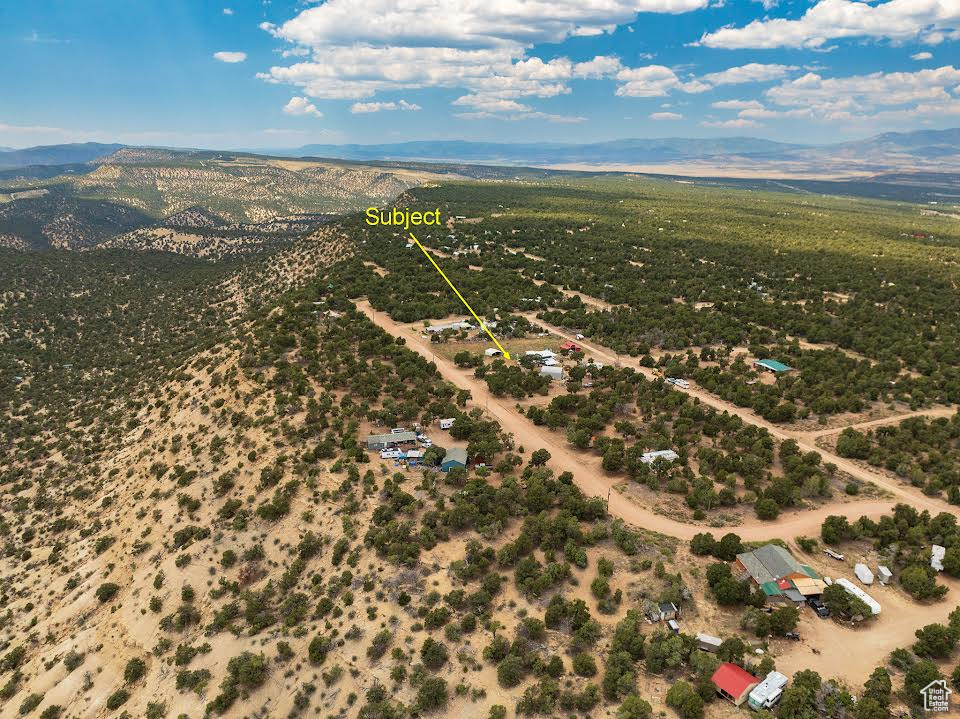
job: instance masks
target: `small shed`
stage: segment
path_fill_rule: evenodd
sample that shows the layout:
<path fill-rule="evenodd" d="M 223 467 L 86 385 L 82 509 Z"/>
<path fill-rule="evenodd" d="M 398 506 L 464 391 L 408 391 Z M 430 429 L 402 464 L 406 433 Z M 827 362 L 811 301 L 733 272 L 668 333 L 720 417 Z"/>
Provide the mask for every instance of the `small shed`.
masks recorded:
<path fill-rule="evenodd" d="M 788 372 L 792 370 L 790 366 L 776 360 L 770 359 L 757 359 L 759 360 L 754 360 L 753 365 L 759 369 L 777 374 Z"/>
<path fill-rule="evenodd" d="M 892 578 L 892 573 L 890 569 L 885 566 L 881 565 L 877 567 L 877 577 L 881 585 L 885 585 L 889 584 Z"/>
<path fill-rule="evenodd" d="M 459 448 L 449 448 L 446 452 L 441 464 L 441 471 L 448 472 L 455 467 L 466 467 L 468 457 L 466 450 Z"/>
<path fill-rule="evenodd" d="M 728 662 L 720 665 L 711 677 L 711 681 L 720 695 L 733 702 L 735 706 L 739 706 L 745 702 L 750 691 L 759 684 L 759 680 L 754 676 L 736 664 Z"/>
<path fill-rule="evenodd" d="M 501 350 L 494 348 L 487 348 L 484 352 L 485 356 L 490 357 L 502 356 Z"/>
<path fill-rule="evenodd" d="M 441 418 L 439 421 L 439 425 L 442 430 L 447 430 L 451 429 L 454 423 L 455 418 Z"/>
<path fill-rule="evenodd" d="M 680 610 L 673 602 L 662 602 L 657 605 L 659 621 L 668 621 L 677 619 L 680 615 Z"/>
<path fill-rule="evenodd" d="M 578 352 L 582 351 L 581 346 L 571 341 L 566 341 L 560 347 L 561 351 L 566 352 Z"/>
<path fill-rule="evenodd" d="M 680 627 L 678 622 L 674 619 L 670 619 L 667 623 L 670 630 L 673 634 L 680 634 Z"/>
<path fill-rule="evenodd" d="M 702 650 L 713 653 L 719 650 L 723 640 L 721 638 L 711 635 L 703 633 L 698 633 L 695 638 L 696 638 L 697 646 Z"/>
<path fill-rule="evenodd" d="M 854 568 L 854 572 L 859 581 L 865 585 L 871 585 L 874 581 L 874 576 L 871 570 L 864 563 L 857 563 Z"/>

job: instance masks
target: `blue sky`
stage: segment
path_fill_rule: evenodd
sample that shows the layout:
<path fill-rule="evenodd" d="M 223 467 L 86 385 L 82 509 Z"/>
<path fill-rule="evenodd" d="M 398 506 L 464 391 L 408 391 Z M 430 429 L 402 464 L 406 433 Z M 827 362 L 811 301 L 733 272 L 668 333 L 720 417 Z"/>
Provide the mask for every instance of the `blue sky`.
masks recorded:
<path fill-rule="evenodd" d="M 960 126 L 960 4 L 938 0 L 599 0 L 574 2 L 563 0 L 425 0 L 229 1 L 32 0 L 0 6 L 0 64 L 7 69 L 0 80 L 0 146 L 15 146 L 89 140 L 220 148 L 280 148 L 312 143 L 379 142 L 430 139 L 591 141 L 627 137 L 750 135 L 790 141 L 827 142 L 894 130 Z"/>

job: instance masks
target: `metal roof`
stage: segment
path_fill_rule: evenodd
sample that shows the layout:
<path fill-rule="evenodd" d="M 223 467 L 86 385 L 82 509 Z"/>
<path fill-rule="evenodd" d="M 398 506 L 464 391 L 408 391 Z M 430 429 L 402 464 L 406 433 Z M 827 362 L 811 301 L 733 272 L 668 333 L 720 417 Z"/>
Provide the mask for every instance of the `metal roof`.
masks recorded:
<path fill-rule="evenodd" d="M 720 665 L 711 678 L 712 683 L 727 694 L 735 698 L 740 698 L 750 689 L 758 684 L 759 680 L 741 667 L 728 662 Z"/>
<path fill-rule="evenodd" d="M 767 544 L 751 552 L 738 554 L 737 558 L 751 576 L 757 583 L 762 585 L 769 582 L 774 582 L 793 573 L 801 573 L 814 578 L 818 578 L 813 570 L 798 562 L 789 552 L 778 545 L 772 544 Z"/>
<path fill-rule="evenodd" d="M 456 461 L 466 466 L 468 454 L 465 449 L 453 447 L 447 450 L 442 462 L 445 463 L 449 461 Z"/>
<path fill-rule="evenodd" d="M 406 432 L 379 434 L 369 435 L 367 439 L 367 444 L 396 443 L 411 442 L 416 441 L 416 433 L 411 431 Z"/>
<path fill-rule="evenodd" d="M 776 360 L 770 359 L 760 359 L 754 361 L 754 364 L 762 366 L 775 372 L 784 372 L 792 370 L 790 366 Z"/>

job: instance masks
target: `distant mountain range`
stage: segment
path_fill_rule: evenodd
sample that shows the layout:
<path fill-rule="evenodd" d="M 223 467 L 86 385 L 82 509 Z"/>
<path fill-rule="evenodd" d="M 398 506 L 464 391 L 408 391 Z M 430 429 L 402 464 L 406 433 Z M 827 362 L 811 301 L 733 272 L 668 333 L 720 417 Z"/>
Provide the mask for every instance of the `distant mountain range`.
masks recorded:
<path fill-rule="evenodd" d="M 8 169 L 32 166 L 47 165 L 60 165 L 86 163 L 98 160 L 108 156 L 124 146 L 119 144 L 83 143 L 72 143 L 59 145 L 39 146 L 22 149 L 12 149 L 0 148 L 0 169 Z"/>
<path fill-rule="evenodd" d="M 960 128 L 939 131 L 928 130 L 899 133 L 886 133 L 862 140 L 822 145 L 793 144 L 748 137 L 700 139 L 689 138 L 629 139 L 580 144 L 554 143 L 496 143 L 461 141 L 424 141 L 369 145 L 307 145 L 289 150 L 272 150 L 273 155 L 331 157 L 351 160 L 462 162 L 505 165 L 523 165 L 558 168 L 637 171 L 700 175 L 843 177 L 909 170 L 944 172 L 960 170 Z"/>

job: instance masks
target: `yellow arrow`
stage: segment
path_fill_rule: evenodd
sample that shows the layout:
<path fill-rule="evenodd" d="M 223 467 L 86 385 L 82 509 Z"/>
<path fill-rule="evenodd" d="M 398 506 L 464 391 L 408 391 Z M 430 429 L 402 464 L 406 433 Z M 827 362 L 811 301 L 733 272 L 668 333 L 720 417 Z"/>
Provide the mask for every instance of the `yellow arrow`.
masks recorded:
<path fill-rule="evenodd" d="M 477 314 L 439 266 L 437 264 L 413 233 L 409 233 L 411 238 L 421 250 L 433 266 L 439 273 L 458 297 L 494 343 L 500 350 L 508 361 L 511 357 L 510 353 L 501 345 L 483 321 Z"/>

